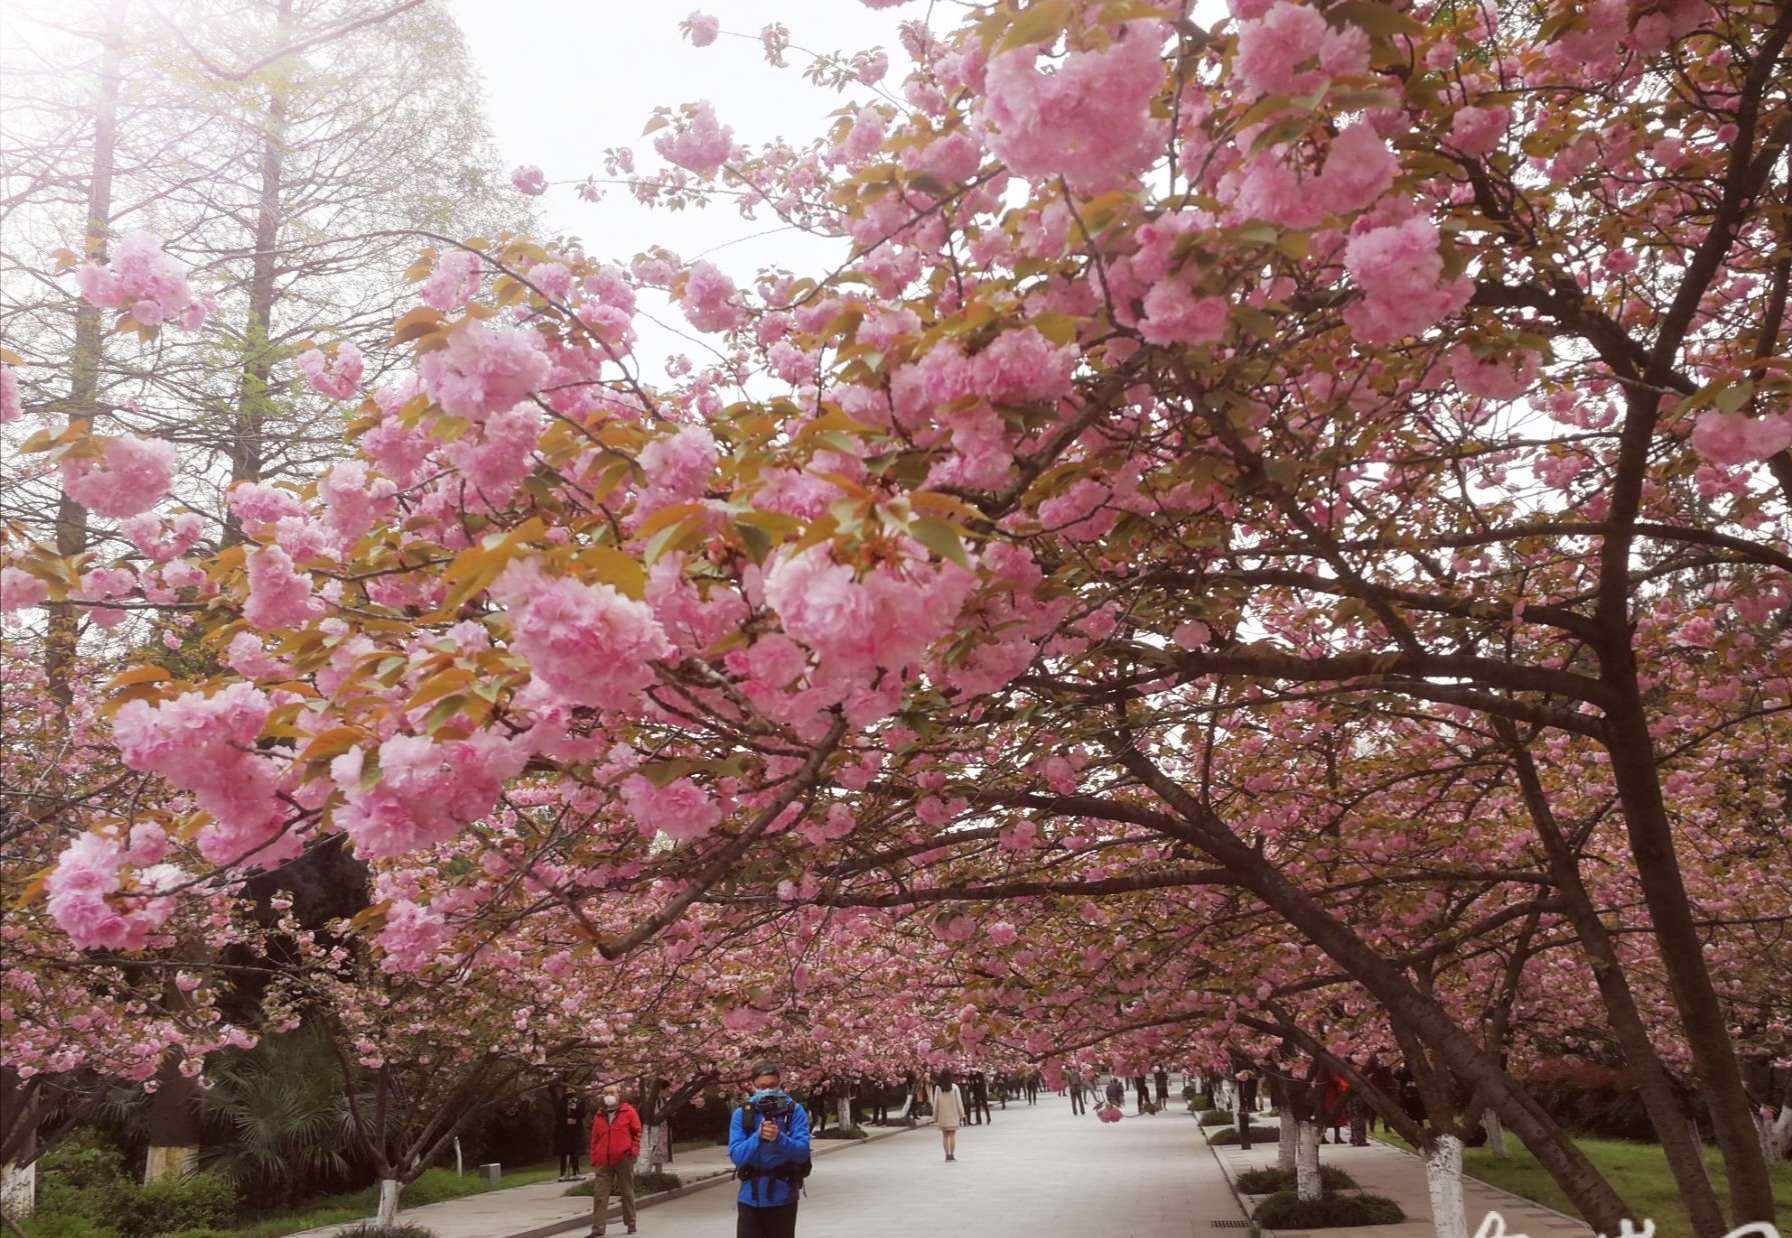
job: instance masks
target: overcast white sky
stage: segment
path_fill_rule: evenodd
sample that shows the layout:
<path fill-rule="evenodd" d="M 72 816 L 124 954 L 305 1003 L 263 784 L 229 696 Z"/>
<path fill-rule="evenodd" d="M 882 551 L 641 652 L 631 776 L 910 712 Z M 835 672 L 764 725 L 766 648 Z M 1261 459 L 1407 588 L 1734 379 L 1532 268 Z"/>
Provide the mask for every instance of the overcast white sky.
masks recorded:
<path fill-rule="evenodd" d="M 702 7 L 722 20 L 723 36 L 707 48 L 693 48 L 677 29 L 690 5 L 593 3 L 588 0 L 447 0 L 486 79 L 487 107 L 504 167 L 536 163 L 552 181 L 574 182 L 601 171 L 606 147 L 631 146 L 643 168 L 659 165 L 642 130 L 654 107 L 708 99 L 739 141 L 755 144 L 782 136 L 801 146 L 825 130 L 835 109 L 872 98 L 872 91 L 855 83 L 843 95 L 803 80 L 808 57 L 792 48 L 784 70 L 768 66 L 756 36 L 772 20 L 786 24 L 795 44 L 824 52 L 853 52 L 882 46 L 893 62 L 885 85 L 899 85 L 909 65 L 895 34 L 899 21 L 924 12 L 920 4 L 875 13 L 853 0 L 717 0 Z M 747 242 L 741 240 L 777 226 L 775 218 L 744 221 L 733 207 L 720 202 L 704 212 L 676 214 L 640 208 L 619 188 L 596 205 L 579 201 L 570 184 L 560 184 L 539 201 L 549 227 L 581 236 L 592 255 L 629 256 L 655 243 L 689 258 L 715 246 L 730 245 L 711 259 L 741 279 L 772 260 L 796 269 L 820 254 L 819 243 L 789 232 Z"/>

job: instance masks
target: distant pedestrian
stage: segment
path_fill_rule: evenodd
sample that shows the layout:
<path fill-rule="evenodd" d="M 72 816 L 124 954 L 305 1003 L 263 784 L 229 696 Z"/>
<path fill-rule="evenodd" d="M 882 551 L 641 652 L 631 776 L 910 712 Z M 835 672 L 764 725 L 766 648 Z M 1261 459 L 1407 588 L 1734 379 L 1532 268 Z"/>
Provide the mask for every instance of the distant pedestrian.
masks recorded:
<path fill-rule="evenodd" d="M 604 1235 L 611 1192 L 620 1196 L 622 1215 L 628 1234 L 638 1233 L 635 1191 L 635 1167 L 641 1150 L 642 1122 L 634 1107 L 622 1099 L 616 1085 L 609 1085 L 604 1090 L 601 1107 L 593 1119 L 590 1143 L 590 1157 L 594 1172 L 593 1206 L 591 1235 Z"/>
<path fill-rule="evenodd" d="M 1123 1108 L 1125 1092 L 1125 1086 L 1120 1077 L 1116 1075 L 1110 1078 L 1106 1086 L 1105 1093 L 1109 1105 L 1117 1109 Z"/>
<path fill-rule="evenodd" d="M 1069 1080 L 1069 1090 L 1073 1115 L 1080 1115 L 1086 1113 L 1084 1083 L 1080 1074 L 1073 1074 Z"/>
<path fill-rule="evenodd" d="M 1157 1106 L 1159 1110 L 1166 1109 L 1169 1095 L 1169 1073 L 1160 1067 L 1155 1073 L 1154 1080 Z"/>
<path fill-rule="evenodd" d="M 974 1110 L 980 1114 L 980 1123 L 989 1123 L 993 1121 L 989 1103 L 989 1088 L 987 1076 L 980 1071 L 973 1074 L 971 1102 Z"/>
<path fill-rule="evenodd" d="M 955 1161 L 956 1134 L 965 1116 L 966 1106 L 960 1089 L 955 1083 L 951 1071 L 941 1073 L 931 1100 L 935 1123 L 941 1132 L 944 1156 L 947 1162 Z"/>
<path fill-rule="evenodd" d="M 1138 1112 L 1142 1115 L 1152 1111 L 1149 1092 L 1149 1085 L 1144 1075 L 1134 1076 L 1133 1083 L 1137 1098 Z"/>
<path fill-rule="evenodd" d="M 554 1146 L 559 1162 L 559 1181 L 578 1179 L 582 1146 L 584 1139 L 585 1101 L 576 1089 L 555 1085 Z"/>

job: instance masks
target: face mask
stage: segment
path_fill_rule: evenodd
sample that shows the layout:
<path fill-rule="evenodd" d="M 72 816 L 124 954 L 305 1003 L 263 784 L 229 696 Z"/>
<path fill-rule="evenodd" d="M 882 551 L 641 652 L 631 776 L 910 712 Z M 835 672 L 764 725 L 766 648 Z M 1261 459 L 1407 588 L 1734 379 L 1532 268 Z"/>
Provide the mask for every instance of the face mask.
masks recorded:
<path fill-rule="evenodd" d="M 614 1108 L 618 1105 L 619 1097 L 617 1094 L 605 1094 L 603 1098 L 606 1107 Z"/>

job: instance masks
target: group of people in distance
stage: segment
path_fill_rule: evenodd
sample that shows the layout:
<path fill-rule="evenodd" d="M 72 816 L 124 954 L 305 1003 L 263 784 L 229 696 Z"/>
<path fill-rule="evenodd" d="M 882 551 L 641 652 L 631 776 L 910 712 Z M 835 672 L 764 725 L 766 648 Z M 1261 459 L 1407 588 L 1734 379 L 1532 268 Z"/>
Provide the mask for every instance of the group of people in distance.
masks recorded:
<path fill-rule="evenodd" d="M 1079 1071 L 1070 1074 L 1066 1080 L 1073 1114 L 1087 1113 L 1087 1097 L 1093 1097 L 1100 1109 L 1105 1098 L 1105 1107 L 1116 1116 L 1124 1110 L 1127 1083 L 1119 1074 L 1111 1075 L 1104 1086 L 1099 1085 L 1100 1072 L 1090 1075 Z M 1158 1067 L 1149 1079 L 1144 1075 L 1133 1076 L 1130 1083 L 1136 1095 L 1137 1111 L 1140 1115 L 1154 1114 L 1163 1110 L 1168 1105 L 1170 1076 L 1166 1069 Z"/>

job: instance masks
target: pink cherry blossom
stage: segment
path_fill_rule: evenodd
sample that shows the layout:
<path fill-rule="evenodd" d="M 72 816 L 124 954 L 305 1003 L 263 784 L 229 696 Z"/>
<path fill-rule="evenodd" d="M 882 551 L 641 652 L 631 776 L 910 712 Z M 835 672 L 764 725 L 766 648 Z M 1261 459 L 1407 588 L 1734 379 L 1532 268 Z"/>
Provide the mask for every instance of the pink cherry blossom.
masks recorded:
<path fill-rule="evenodd" d="M 297 517 L 305 515 L 303 506 L 291 492 L 271 486 L 251 482 L 240 484 L 231 490 L 228 501 L 232 512 L 244 526 L 254 527 L 272 523 L 286 517 Z"/>
<path fill-rule="evenodd" d="M 1391 188 L 1398 166 L 1397 161 L 1385 142 L 1370 125 L 1360 121 L 1347 127 L 1332 143 L 1318 182 L 1318 189 L 1324 210 L 1333 213 L 1355 212 L 1370 206 Z"/>
<path fill-rule="evenodd" d="M 1251 92 L 1256 95 L 1297 93 L 1301 82 L 1296 73 L 1298 66 L 1318 57 L 1327 32 L 1326 20 L 1317 9 L 1285 0 L 1279 0 L 1258 18 L 1240 23 L 1234 71 Z"/>
<path fill-rule="evenodd" d="M 660 832 L 677 841 L 688 841 L 706 836 L 721 821 L 721 808 L 707 791 L 688 777 L 676 778 L 661 788 L 642 775 L 632 775 L 622 783 L 621 795 L 629 812 L 646 835 Z"/>
<path fill-rule="evenodd" d="M 1385 342 L 1422 331 L 1465 306 L 1472 289 L 1467 279 L 1444 280 L 1437 226 L 1428 218 L 1417 214 L 1402 223 L 1371 229 L 1351 237 L 1345 251 L 1345 267 L 1366 293 L 1362 301 L 1346 309 L 1345 318 L 1358 338 L 1368 343 Z"/>
<path fill-rule="evenodd" d="M 1038 67 L 1039 47 L 1017 48 L 996 57 L 988 66 L 982 114 L 990 150 L 1017 175 L 1041 181 L 1061 174 L 1078 193 L 1095 194 L 1121 183 L 1147 168 L 1155 155 L 1162 135 L 1149 116 L 1149 104 L 1161 85 L 1160 49 L 1166 33 L 1159 23 L 1146 21 L 1123 24 L 1108 49 L 1070 53 L 1049 72 Z"/>
<path fill-rule="evenodd" d="M 48 583 L 20 568 L 6 567 L 0 569 L 0 613 L 10 613 L 39 606 L 50 597 Z"/>
<path fill-rule="evenodd" d="M 694 11 L 680 24 L 693 46 L 700 47 L 708 46 L 715 42 L 719 32 L 719 18 L 698 11 Z"/>
<path fill-rule="evenodd" d="M 745 319 L 744 310 L 734 302 L 737 290 L 733 281 L 716 267 L 704 260 L 691 265 L 684 284 L 681 300 L 686 318 L 700 331 L 727 331 L 739 326 Z"/>
<path fill-rule="evenodd" d="M 1716 464 L 1735 466 L 1765 459 L 1792 446 L 1792 414 L 1784 413 L 1757 418 L 1711 409 L 1701 414 L 1691 436 L 1691 444 L 1702 456 Z"/>
<path fill-rule="evenodd" d="M 1491 400 L 1506 401 L 1517 399 L 1529 390 L 1536 378 L 1539 366 L 1539 356 L 1531 350 L 1521 350 L 1510 356 L 1477 357 L 1469 347 L 1460 345 L 1451 350 L 1448 358 L 1452 376 L 1463 391 L 1471 395 Z"/>
<path fill-rule="evenodd" d="M 17 421 L 22 414 L 22 405 L 20 387 L 15 368 L 0 362 L 0 426 Z"/>
<path fill-rule="evenodd" d="M 343 341 L 338 345 L 333 359 L 321 349 L 312 348 L 299 352 L 296 362 L 308 385 L 315 391 L 332 399 L 346 400 L 354 395 L 360 383 L 364 367 L 364 360 L 358 348 L 351 341 Z"/>
<path fill-rule="evenodd" d="M 526 748 L 483 732 L 470 739 L 438 742 L 416 735 L 394 735 L 379 745 L 377 778 L 368 783 L 365 758 L 358 747 L 331 762 L 331 776 L 345 797 L 335 819 L 355 843 L 356 854 L 369 858 L 387 858 L 452 839 L 462 828 L 490 812 L 504 783 L 520 773 L 529 756 Z"/>
<path fill-rule="evenodd" d="M 570 579 L 545 577 L 532 561 L 513 563 L 492 587 L 491 594 L 510 611 L 513 648 L 530 662 L 531 673 L 566 701 L 603 708 L 627 708 L 652 679 L 651 661 L 668 656 L 675 650 L 646 604 L 629 599 L 606 584 L 586 584 Z"/>
<path fill-rule="evenodd" d="M 102 451 L 102 467 L 96 469 L 89 459 L 66 459 L 61 466 L 64 493 L 97 515 L 114 518 L 127 518 L 148 510 L 166 493 L 172 481 L 175 458 L 175 446 L 163 440 L 145 440 L 129 434 L 104 440 Z"/>
<path fill-rule="evenodd" d="M 733 145 L 732 128 L 720 125 L 710 102 L 704 101 L 686 107 L 671 132 L 655 137 L 655 150 L 669 162 L 703 176 L 712 176 L 729 157 Z"/>
<path fill-rule="evenodd" d="M 450 415 L 480 421 L 493 414 L 508 410 L 545 384 L 552 367 L 538 333 L 527 328 L 495 326 L 484 322 L 470 322 L 449 335 L 446 346 L 425 354 L 418 367 L 424 390 Z"/>
<path fill-rule="evenodd" d="M 1503 106 L 1484 107 L 1466 106 L 1457 110 L 1453 116 L 1448 140 L 1453 147 L 1470 156 L 1483 156 L 1495 148 L 1510 122 L 1510 109 Z"/>
<path fill-rule="evenodd" d="M 178 320 L 188 329 L 197 329 L 205 315 L 205 303 L 196 300 L 188 287 L 185 270 L 179 261 L 164 252 L 159 239 L 147 231 L 134 231 L 120 239 L 107 266 L 90 263 L 78 269 L 77 278 L 83 297 L 98 307 L 128 310 L 140 323 L 151 327 L 168 320 Z"/>
<path fill-rule="evenodd" d="M 1140 333 L 1150 342 L 1161 345 L 1181 344 L 1194 345 L 1218 342 L 1223 336 L 1230 306 L 1224 297 L 1212 295 L 1198 296 L 1183 282 L 1173 278 L 1154 284 L 1144 300 L 1145 317 L 1139 324 Z"/>
<path fill-rule="evenodd" d="M 479 254 L 466 249 L 452 249 L 438 258 L 434 271 L 421 287 L 420 295 L 425 304 L 441 311 L 446 312 L 462 308 L 479 293 L 481 284 L 482 260 Z"/>
<path fill-rule="evenodd" d="M 244 619 L 253 627 L 263 630 L 302 625 L 312 616 L 312 590 L 308 578 L 294 571 L 291 558 L 278 546 L 260 546 L 251 551 L 246 560 L 249 594 L 243 610 Z"/>
<path fill-rule="evenodd" d="M 534 165 L 520 165 L 511 172 L 510 178 L 513 188 L 518 192 L 527 196 L 538 196 L 546 192 L 547 182 L 542 169 Z"/>

